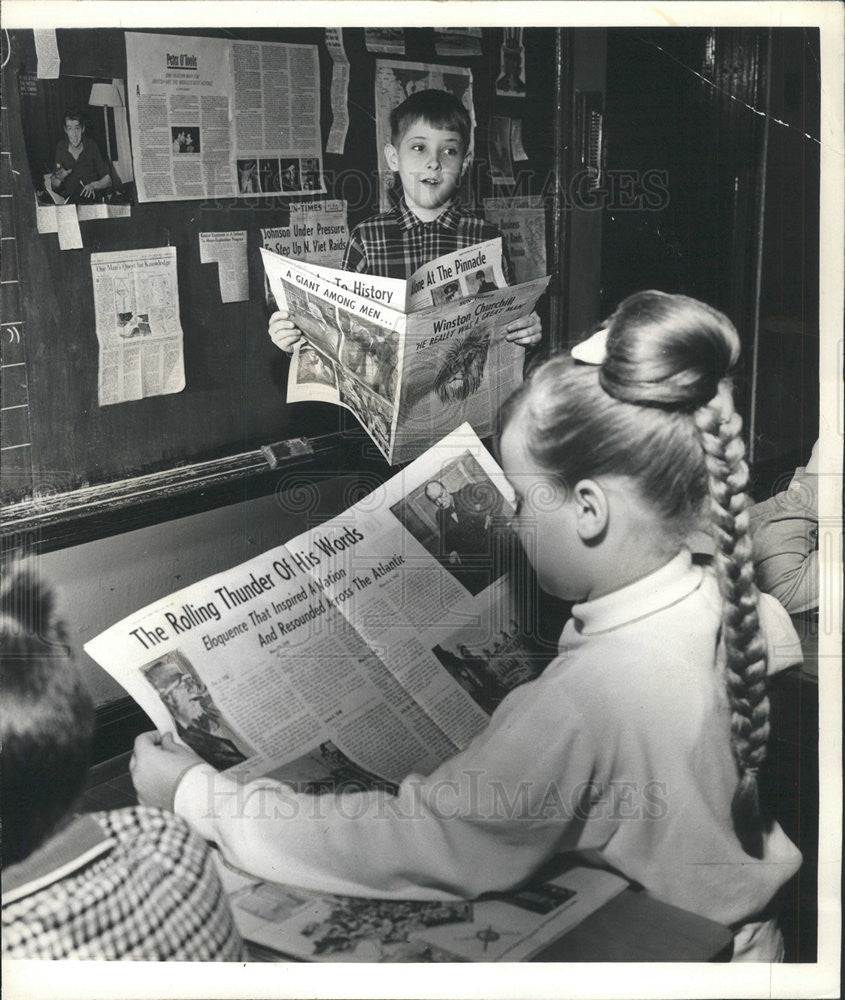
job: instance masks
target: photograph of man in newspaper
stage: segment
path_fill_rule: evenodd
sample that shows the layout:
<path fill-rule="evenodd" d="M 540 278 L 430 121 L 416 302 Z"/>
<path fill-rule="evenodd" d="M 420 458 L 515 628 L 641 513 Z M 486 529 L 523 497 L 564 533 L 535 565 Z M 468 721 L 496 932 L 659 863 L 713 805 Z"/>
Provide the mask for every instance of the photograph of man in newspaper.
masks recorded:
<path fill-rule="evenodd" d="M 272 158 L 259 158 L 258 163 L 259 185 L 258 190 L 264 193 L 275 193 L 281 191 L 281 186 L 280 163 L 278 159 Z"/>
<path fill-rule="evenodd" d="M 404 526 L 441 564 L 464 587 L 473 595 L 477 595 L 505 572 L 504 550 L 508 544 L 506 521 L 509 511 L 505 511 L 503 497 L 474 458 L 468 453 L 444 466 L 439 474 L 412 491 L 390 509 Z"/>
<path fill-rule="evenodd" d="M 154 688 L 173 719 L 178 736 L 189 747 L 220 771 L 245 761 L 250 751 L 242 752 L 235 741 L 235 735 L 223 721 L 221 715 L 208 690 L 179 650 L 171 650 L 140 669 L 143 675 Z"/>
<path fill-rule="evenodd" d="M 259 183 L 258 164 L 256 158 L 245 158 L 236 160 L 238 175 L 238 192 L 242 194 L 259 193 Z"/>
<path fill-rule="evenodd" d="M 492 268 L 481 269 L 476 271 L 472 276 L 470 287 L 472 293 L 479 294 L 490 291 L 496 291 L 497 285 L 493 279 Z"/>
<path fill-rule="evenodd" d="M 40 205 L 105 203 L 129 205 L 135 202 L 136 196 L 123 80 L 101 77 L 89 77 L 61 74 L 54 78 L 43 78 L 27 71 L 20 74 L 18 81 L 21 114 L 27 125 L 23 132 L 28 163 L 37 201 Z"/>
<path fill-rule="evenodd" d="M 460 281 L 456 280 L 431 289 L 431 297 L 434 304 L 439 305 L 449 302 L 461 296 L 462 292 Z"/>

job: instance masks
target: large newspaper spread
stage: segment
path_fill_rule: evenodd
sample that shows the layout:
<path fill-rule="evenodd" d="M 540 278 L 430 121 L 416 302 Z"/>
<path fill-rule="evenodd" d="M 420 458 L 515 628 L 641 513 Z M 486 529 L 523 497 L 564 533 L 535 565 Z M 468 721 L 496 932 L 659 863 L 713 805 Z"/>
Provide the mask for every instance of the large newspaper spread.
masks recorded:
<path fill-rule="evenodd" d="M 319 66 L 317 46 L 126 32 L 126 44 L 129 111 L 133 134 L 133 161 L 139 201 L 307 195 L 325 191 L 322 169 Z"/>
<path fill-rule="evenodd" d="M 512 493 L 498 466 L 469 427 L 464 425 L 367 497 L 337 517 L 245 563 L 179 591 L 128 617 L 85 645 L 87 653 L 122 684 L 161 731 L 170 731 L 209 761 L 245 780 L 269 774 L 311 790 L 344 777 L 398 782 L 411 771 L 426 774 L 469 742 L 510 687 L 537 675 L 544 662 L 522 637 L 520 602 L 507 571 L 514 558 L 513 538 L 503 525 L 510 515 Z"/>
<path fill-rule="evenodd" d="M 98 397 L 101 406 L 181 391 L 185 386 L 183 335 L 180 321 L 175 247 L 91 254 L 91 265 L 94 295 L 96 330 L 99 346 Z"/>
<path fill-rule="evenodd" d="M 464 421 L 470 423 L 482 437 L 493 432 L 499 406 L 521 382 L 524 351 L 506 340 L 506 326 L 531 312 L 549 282 L 548 276 L 507 288 L 501 266 L 501 242 L 499 238 L 442 256 L 418 269 L 407 281 L 335 270 L 284 257 L 262 249 L 265 270 L 273 295 L 303 332 L 306 345 L 295 352 L 288 380 L 288 402 L 317 401 L 338 404 L 352 410 L 391 465 L 409 461 Z"/>

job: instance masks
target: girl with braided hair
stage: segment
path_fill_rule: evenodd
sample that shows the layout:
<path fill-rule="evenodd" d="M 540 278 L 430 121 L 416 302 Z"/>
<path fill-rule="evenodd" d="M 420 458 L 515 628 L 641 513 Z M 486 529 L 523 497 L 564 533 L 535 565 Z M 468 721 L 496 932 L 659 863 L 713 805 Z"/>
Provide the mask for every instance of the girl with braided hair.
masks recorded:
<path fill-rule="evenodd" d="M 778 603 L 760 595 L 755 584 L 746 490 L 749 478 L 739 416 L 734 409 L 729 374 L 739 358 L 739 336 L 729 320 L 717 310 L 686 296 L 647 291 L 626 299 L 598 334 L 572 351 L 580 366 L 563 357 L 551 360 L 507 403 L 502 449 L 505 470 L 529 511 L 518 513 L 520 533 L 546 590 L 578 602 L 560 644 L 572 651 L 589 636 L 602 636 L 606 651 L 641 663 L 676 699 L 677 720 L 653 738 L 665 749 L 696 761 L 686 781 L 667 783 L 667 821 L 686 832 L 690 865 L 698 864 L 699 843 L 724 841 L 725 855 L 709 859 L 711 900 L 686 898 L 686 907 L 725 920 L 723 902 L 741 905 L 738 888 L 748 882 L 749 913 L 735 941 L 735 957 L 781 958 L 782 944 L 774 919 L 750 920 L 756 898 L 758 915 L 768 916 L 773 892 L 797 870 L 801 857 L 777 824 L 765 822 L 760 807 L 757 781 L 769 734 L 767 674 L 789 663 L 768 661 L 775 633 L 800 657 L 797 639 Z M 714 573 L 693 565 L 684 540 L 709 521 L 714 539 Z M 652 704 L 655 714 L 649 720 L 647 685 L 636 687 L 637 669 L 627 673 L 617 663 L 612 671 L 632 699 L 642 698 L 643 722 L 660 726 L 665 697 Z M 577 542 L 550 552 L 543 521 L 559 518 Z M 674 747 L 667 737 L 679 721 L 692 729 Z M 697 796 L 707 801 L 706 815 L 689 824 L 698 811 Z M 725 900 L 714 898 L 721 881 Z"/>
<path fill-rule="evenodd" d="M 645 291 L 624 301 L 600 334 L 572 353 L 594 365 L 559 356 L 541 365 L 504 408 L 501 459 L 518 501 L 513 525 L 546 591 L 576 604 L 560 638 L 560 655 L 536 678 L 510 691 L 495 709 L 485 730 L 430 774 L 406 777 L 396 793 L 368 790 L 321 798 L 319 811 L 284 783 L 263 779 L 241 788 L 181 748 L 158 748 L 151 734 L 137 738 L 133 774 L 142 802 L 169 802 L 238 866 L 262 877 L 329 892 L 409 899 L 467 898 L 524 884 L 556 852 L 573 852 L 621 873 L 666 902 L 728 925 L 734 930 L 734 960 L 780 961 L 784 950 L 774 914 L 775 895 L 801 864 L 800 854 L 778 825 L 763 818 L 756 791 L 768 731 L 766 675 L 800 660 L 799 640 L 783 607 L 755 590 L 745 507 L 746 472 L 739 426 L 726 377 L 739 356 L 739 336 L 724 315 L 687 297 Z M 684 542 L 706 517 L 713 523 L 717 552 L 713 569 L 694 562 Z"/>

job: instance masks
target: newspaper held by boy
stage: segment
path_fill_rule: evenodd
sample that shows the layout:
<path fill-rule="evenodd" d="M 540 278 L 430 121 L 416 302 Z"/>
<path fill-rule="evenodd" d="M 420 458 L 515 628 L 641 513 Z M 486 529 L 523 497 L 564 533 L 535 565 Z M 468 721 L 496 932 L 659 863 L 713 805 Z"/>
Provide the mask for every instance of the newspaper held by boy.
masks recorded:
<path fill-rule="evenodd" d="M 274 296 L 304 335 L 293 355 L 288 380 L 287 402 L 318 401 L 344 406 L 353 412 L 391 464 L 409 461 L 465 421 L 483 437 L 493 433 L 498 407 L 521 381 L 524 351 L 506 339 L 506 326 L 531 312 L 549 282 L 548 276 L 508 288 L 501 267 L 500 237 L 435 259 L 418 270 L 406 281 L 325 268 L 284 257 L 262 248 L 265 271 Z"/>

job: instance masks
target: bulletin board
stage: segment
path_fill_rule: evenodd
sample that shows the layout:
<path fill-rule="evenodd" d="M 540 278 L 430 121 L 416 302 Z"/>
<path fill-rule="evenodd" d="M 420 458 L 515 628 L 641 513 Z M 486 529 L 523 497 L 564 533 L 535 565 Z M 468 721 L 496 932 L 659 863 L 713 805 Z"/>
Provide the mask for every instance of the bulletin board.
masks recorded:
<path fill-rule="evenodd" d="M 370 467 L 389 473 L 353 419 L 339 408 L 318 403 L 285 404 L 288 358 L 270 343 L 260 254 L 261 229 L 289 225 L 291 200 L 284 192 L 269 198 L 211 198 L 132 203 L 129 216 L 79 222 L 83 249 L 60 250 L 56 236 L 39 233 L 36 225 L 33 123 L 25 116 L 20 79 L 37 73 L 37 57 L 32 30 L 10 31 L 10 52 L 2 75 L 7 108 L 4 118 L 3 194 L 4 245 L 4 406 L 14 404 L 3 424 L 3 475 L 4 531 L 60 522 L 62 545 L 74 538 L 74 526 L 87 518 L 95 535 L 126 530 L 126 510 L 148 508 L 159 519 L 274 488 L 271 457 L 261 447 L 281 442 L 274 452 L 277 467 Z M 503 29 L 482 29 L 477 54 L 445 54 L 433 28 L 403 30 L 404 53 L 371 51 L 363 28 L 343 28 L 343 45 L 351 68 L 348 93 L 349 126 L 342 154 L 324 152 L 331 127 L 332 56 L 322 28 L 282 29 L 182 29 L 178 35 L 314 45 L 318 50 L 324 187 L 313 199 L 345 199 L 349 228 L 380 209 L 374 109 L 376 60 L 386 58 L 471 68 L 476 124 L 471 200 L 479 210 L 488 196 L 535 196 L 545 205 L 549 239 L 548 270 L 553 266 L 551 204 L 556 166 L 554 132 L 558 94 L 553 75 L 559 43 L 555 29 L 523 29 L 521 76 L 503 75 L 502 46 L 517 44 Z M 90 254 L 175 247 L 185 378 L 184 390 L 104 407 L 98 404 L 98 350 Z M 59 29 L 56 34 L 62 75 L 100 81 L 127 78 L 126 41 L 122 29 Z M 246 231 L 249 293 L 247 301 L 222 303 L 216 265 L 200 262 L 200 232 Z M 509 183 L 493 182 L 488 155 L 492 130 L 501 133 L 503 119 L 520 120 L 522 154 Z M 554 285 L 541 306 L 546 324 Z M 163 495 L 169 499 L 166 515 L 154 506 Z"/>

